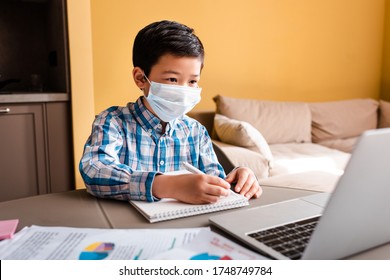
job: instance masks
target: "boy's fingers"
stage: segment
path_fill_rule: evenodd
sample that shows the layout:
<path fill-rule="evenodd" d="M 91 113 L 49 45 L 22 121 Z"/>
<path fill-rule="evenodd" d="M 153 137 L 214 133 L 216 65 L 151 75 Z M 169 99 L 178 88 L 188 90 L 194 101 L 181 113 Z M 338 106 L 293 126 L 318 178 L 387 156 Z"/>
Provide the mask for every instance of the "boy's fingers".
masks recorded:
<path fill-rule="evenodd" d="M 230 183 L 225 180 L 215 176 L 210 176 L 210 178 L 208 182 L 211 184 L 216 185 L 220 187 L 222 187 L 226 189 L 230 189 Z"/>
<path fill-rule="evenodd" d="M 247 176 L 244 181 L 243 179 L 242 182 L 245 182 L 242 185 L 240 192 L 240 194 L 245 195 L 249 192 L 250 192 L 253 186 L 254 182 L 254 178 L 250 177 L 251 176 Z"/>
<path fill-rule="evenodd" d="M 245 183 L 246 185 L 246 183 L 248 179 L 248 174 L 244 173 L 245 174 L 240 174 L 240 175 L 237 180 L 235 187 L 235 191 L 237 192 L 241 192 L 243 189 Z"/>
<path fill-rule="evenodd" d="M 226 178 L 225 179 L 227 182 L 232 183 L 235 179 L 237 171 L 237 169 L 234 170 L 228 174 Z"/>
<path fill-rule="evenodd" d="M 258 188 L 258 190 L 255 194 L 254 196 L 255 198 L 259 198 L 262 194 L 263 191 L 260 185 Z"/>
<path fill-rule="evenodd" d="M 207 188 L 206 193 L 210 195 L 219 197 L 220 196 L 228 196 L 229 194 L 229 190 L 226 189 L 217 185 L 211 185 Z"/>
<path fill-rule="evenodd" d="M 262 189 L 258 183 L 257 180 L 254 180 L 252 185 L 251 185 L 249 190 L 247 192 L 243 191 L 242 194 L 248 198 L 248 199 L 252 197 L 256 198 L 260 197 L 262 193 Z"/>

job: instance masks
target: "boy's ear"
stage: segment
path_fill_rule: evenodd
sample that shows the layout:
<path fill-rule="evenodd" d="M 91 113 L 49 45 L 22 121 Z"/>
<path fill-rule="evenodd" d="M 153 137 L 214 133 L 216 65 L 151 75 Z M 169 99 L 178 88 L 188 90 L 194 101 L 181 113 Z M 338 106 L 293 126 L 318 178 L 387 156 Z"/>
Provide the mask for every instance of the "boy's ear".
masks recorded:
<path fill-rule="evenodd" d="M 144 76 L 144 71 L 139 67 L 135 67 L 132 72 L 134 81 L 138 88 L 139 87 L 142 91 L 145 87 L 146 80 Z"/>

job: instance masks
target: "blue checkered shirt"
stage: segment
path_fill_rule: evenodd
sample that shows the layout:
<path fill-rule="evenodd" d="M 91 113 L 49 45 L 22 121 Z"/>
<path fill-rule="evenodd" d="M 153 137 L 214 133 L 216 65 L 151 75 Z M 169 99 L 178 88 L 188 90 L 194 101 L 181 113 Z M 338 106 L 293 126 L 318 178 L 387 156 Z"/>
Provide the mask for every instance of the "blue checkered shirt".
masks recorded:
<path fill-rule="evenodd" d="M 152 194 L 152 186 L 155 175 L 182 169 L 181 162 L 189 163 L 208 174 L 225 178 L 225 173 L 222 167 L 218 162 L 209 136 L 205 128 L 197 121 L 186 116 L 167 123 L 164 134 L 159 119 L 146 109 L 142 101 L 143 97 L 139 97 L 135 103 L 130 103 L 125 107 L 112 107 L 99 114 L 93 123 L 92 132 L 85 145 L 83 155 L 80 162 L 79 169 L 86 186 L 88 192 L 97 197 L 105 197 L 123 200 L 142 200 L 153 201 L 157 200 Z"/>

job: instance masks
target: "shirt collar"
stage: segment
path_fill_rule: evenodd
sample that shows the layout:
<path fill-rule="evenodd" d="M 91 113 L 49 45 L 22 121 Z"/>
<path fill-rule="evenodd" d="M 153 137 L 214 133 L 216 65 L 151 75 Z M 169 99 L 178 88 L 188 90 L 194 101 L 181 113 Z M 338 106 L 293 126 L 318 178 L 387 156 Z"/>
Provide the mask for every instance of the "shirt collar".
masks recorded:
<path fill-rule="evenodd" d="M 144 130 L 150 132 L 150 133 L 155 132 L 160 135 L 162 134 L 161 120 L 150 112 L 144 104 L 143 101 L 144 96 L 140 96 L 135 103 L 129 103 L 128 105 L 136 120 L 141 126 Z M 173 128 L 176 122 L 176 120 L 167 123 L 166 129 L 166 133 L 171 136 L 173 132 Z"/>

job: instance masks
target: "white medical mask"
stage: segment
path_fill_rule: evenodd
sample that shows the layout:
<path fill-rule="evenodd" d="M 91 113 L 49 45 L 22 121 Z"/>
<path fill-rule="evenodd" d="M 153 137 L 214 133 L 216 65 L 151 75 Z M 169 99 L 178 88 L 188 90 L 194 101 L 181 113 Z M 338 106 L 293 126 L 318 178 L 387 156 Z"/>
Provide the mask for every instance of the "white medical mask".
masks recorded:
<path fill-rule="evenodd" d="M 161 120 L 165 122 L 169 122 L 175 119 L 180 117 L 190 111 L 201 99 L 200 92 L 201 94 L 201 88 L 196 87 L 178 86 L 179 85 L 163 84 L 154 82 L 150 82 L 146 76 L 145 77 L 150 84 L 150 87 L 148 95 L 146 99 L 151 107 L 155 113 Z"/>

